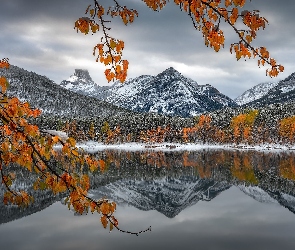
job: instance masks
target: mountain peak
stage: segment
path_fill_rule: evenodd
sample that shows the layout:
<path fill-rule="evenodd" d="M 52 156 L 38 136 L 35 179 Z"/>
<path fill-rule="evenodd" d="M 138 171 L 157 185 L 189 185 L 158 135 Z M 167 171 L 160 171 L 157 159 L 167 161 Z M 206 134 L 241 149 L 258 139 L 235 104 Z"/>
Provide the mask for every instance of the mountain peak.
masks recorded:
<path fill-rule="evenodd" d="M 171 82 L 177 80 L 185 81 L 186 79 L 182 74 L 172 67 L 170 67 L 165 70 L 157 75 L 156 78 L 156 79 L 161 81 L 162 82 Z"/>
<path fill-rule="evenodd" d="M 98 99 L 105 99 L 108 94 L 108 86 L 105 86 L 101 87 L 94 82 L 91 77 L 87 69 L 75 69 L 75 70 L 74 74 L 70 76 L 67 80 L 63 80 L 60 84 L 63 88 L 70 90 L 77 93 L 94 97 Z"/>
<path fill-rule="evenodd" d="M 96 85 L 92 79 L 87 69 L 75 69 L 75 70 L 74 74 L 70 76 L 67 80 L 63 80 L 60 84 L 62 86 L 68 89 L 72 87 L 72 85 L 79 86 L 77 85 L 86 86 L 94 86 L 96 89 Z"/>
<path fill-rule="evenodd" d="M 171 75 L 179 77 L 182 76 L 180 72 L 179 72 L 175 69 L 172 67 L 170 67 L 168 68 L 162 72 L 157 75 Z"/>
<path fill-rule="evenodd" d="M 252 103 L 247 103 L 247 105 L 259 107 L 271 104 L 278 103 L 282 103 L 292 101 L 295 99 L 295 72 L 293 73 L 283 80 L 282 80 L 277 83 L 264 94 L 257 99 L 251 102 Z"/>
<path fill-rule="evenodd" d="M 75 69 L 75 72 L 73 76 L 77 76 L 75 77 L 86 80 L 88 82 L 93 82 L 93 81 L 90 75 L 88 70 L 86 69 Z"/>
<path fill-rule="evenodd" d="M 290 81 L 294 82 L 295 78 L 295 72 L 293 72 L 293 73 L 283 80 L 282 80 L 278 83 L 281 84 L 287 82 L 292 82 Z"/>
<path fill-rule="evenodd" d="M 177 70 L 172 67 L 170 67 L 165 70 L 166 71 L 174 73 L 179 73 L 180 74 Z"/>

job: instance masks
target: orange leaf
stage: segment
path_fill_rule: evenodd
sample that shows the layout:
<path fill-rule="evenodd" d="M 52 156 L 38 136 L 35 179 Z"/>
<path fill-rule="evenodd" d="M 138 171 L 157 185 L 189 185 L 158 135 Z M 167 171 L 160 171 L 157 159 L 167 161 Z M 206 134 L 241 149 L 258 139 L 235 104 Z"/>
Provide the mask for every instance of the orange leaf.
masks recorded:
<path fill-rule="evenodd" d="M 107 218 L 105 215 L 101 217 L 101 222 L 104 228 L 107 228 L 108 223 Z"/>

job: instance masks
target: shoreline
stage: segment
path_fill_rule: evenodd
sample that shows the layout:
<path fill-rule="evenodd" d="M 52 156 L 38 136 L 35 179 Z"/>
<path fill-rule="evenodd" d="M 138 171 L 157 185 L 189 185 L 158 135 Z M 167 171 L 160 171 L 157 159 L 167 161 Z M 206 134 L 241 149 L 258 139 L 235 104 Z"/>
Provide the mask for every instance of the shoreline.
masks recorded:
<path fill-rule="evenodd" d="M 94 141 L 89 141 L 85 142 L 80 142 L 76 144 L 77 148 L 80 148 L 84 150 L 89 153 L 94 153 L 105 150 L 118 150 L 135 152 L 138 151 L 165 151 L 169 152 L 178 151 L 197 151 L 207 149 L 231 150 L 248 151 L 265 151 L 269 152 L 274 151 L 274 152 L 287 151 L 295 151 L 295 145 L 289 146 L 285 146 L 277 144 L 250 145 L 242 144 L 237 145 L 231 144 L 220 145 L 218 144 L 203 144 L 189 143 L 185 144 L 175 143 L 153 143 L 149 144 L 145 143 L 136 143 L 108 144 L 99 143 Z"/>

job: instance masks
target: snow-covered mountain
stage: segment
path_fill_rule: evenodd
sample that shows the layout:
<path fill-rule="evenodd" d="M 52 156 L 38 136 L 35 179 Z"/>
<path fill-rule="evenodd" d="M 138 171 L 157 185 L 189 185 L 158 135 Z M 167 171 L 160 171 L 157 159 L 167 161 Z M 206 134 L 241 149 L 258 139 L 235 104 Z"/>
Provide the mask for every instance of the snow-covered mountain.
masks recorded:
<path fill-rule="evenodd" d="M 259 107 L 275 103 L 283 103 L 295 100 L 295 72 L 286 78 L 286 79 L 282 80 L 272 88 L 264 95 L 260 97 L 260 98 L 248 103 L 247 105 Z"/>
<path fill-rule="evenodd" d="M 270 89 L 271 89 L 277 85 L 277 83 L 272 82 L 268 82 L 266 83 L 261 83 L 257 85 L 256 85 L 243 93 L 243 94 L 239 96 L 235 99 L 233 100 L 239 105 L 244 105 L 250 102 L 252 102 L 266 95 Z"/>
<path fill-rule="evenodd" d="M 222 94 L 215 88 L 209 85 L 198 85 L 197 82 L 185 77 L 173 68 L 171 67 L 156 76 L 141 76 L 127 81 L 123 84 L 115 84 L 110 90 L 110 94 L 105 101 L 134 111 L 143 112 L 152 112 L 166 115 L 188 117 L 195 116 L 199 114 L 229 106 L 236 106 L 236 103 L 226 96 Z"/>
<path fill-rule="evenodd" d="M 188 117 L 194 116 L 205 112 L 220 109 L 224 107 L 234 107 L 238 105 L 235 102 L 221 93 L 215 88 L 210 85 L 199 85 L 191 79 L 185 77 L 173 68 L 171 67 L 156 76 L 144 75 L 125 81 L 124 84 L 117 82 L 111 87 L 98 87 L 93 82 L 87 71 L 76 70 L 75 74 L 66 81 L 62 81 L 61 85 L 69 90 L 98 98 L 103 99 L 112 104 L 131 110 L 139 112 L 151 112 L 166 115 Z"/>
<path fill-rule="evenodd" d="M 107 94 L 107 90 L 109 89 L 109 86 L 102 86 L 102 87 L 96 84 L 92 79 L 88 71 L 89 70 L 81 69 L 75 69 L 75 70 L 74 74 L 70 76 L 67 80 L 63 80 L 59 85 L 71 91 L 82 94 L 88 96 L 94 97 L 100 99 L 105 99 Z"/>

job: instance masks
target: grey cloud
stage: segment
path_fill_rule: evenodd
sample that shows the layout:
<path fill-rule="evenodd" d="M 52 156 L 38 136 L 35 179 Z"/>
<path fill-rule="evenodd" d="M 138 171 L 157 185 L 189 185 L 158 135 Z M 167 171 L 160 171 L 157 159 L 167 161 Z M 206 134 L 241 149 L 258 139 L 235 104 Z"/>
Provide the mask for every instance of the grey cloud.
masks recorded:
<path fill-rule="evenodd" d="M 172 1 L 159 13 L 149 10 L 142 1 L 128 0 L 125 4 L 138 10 L 139 16 L 131 26 L 126 27 L 118 20 L 113 20 L 111 34 L 115 37 L 125 40 L 125 53 L 124 57 L 130 61 L 129 77 L 135 77 L 142 74 L 156 74 L 170 66 L 179 66 L 187 76 L 192 78 L 201 84 L 209 83 L 231 97 L 235 97 L 247 89 L 263 81 L 276 81 L 279 79 L 270 79 L 265 77 L 265 69 L 258 69 L 256 60 L 251 59 L 246 62 L 236 62 L 234 55 L 230 55 L 228 45 L 237 39 L 234 33 L 225 28 L 227 37 L 225 49 L 216 54 L 212 49 L 205 47 L 201 33 L 194 29 L 190 20 L 186 13 L 181 13 Z M 73 24 L 78 17 L 83 16 L 86 8 L 93 1 L 79 0 L 58 0 L 50 1 L 28 0 L 12 0 L 1 3 L 0 14 L 0 40 L 1 44 L 0 57 L 9 57 L 12 62 L 22 63 L 20 66 L 47 76 L 58 82 L 66 78 L 74 71 L 74 67 L 88 68 L 94 80 L 102 85 L 107 84 L 103 72 L 103 66 L 95 63 L 95 59 L 92 55 L 92 47 L 100 40 L 100 35 L 86 36 L 74 33 Z M 285 73 L 281 75 L 280 80 L 295 71 L 295 65 L 293 60 L 295 53 L 293 46 L 295 41 L 294 12 L 295 7 L 291 0 L 280 2 L 273 0 L 266 1 L 257 0 L 248 3 L 247 9 L 261 9 L 261 14 L 269 19 L 270 23 L 266 30 L 259 32 L 257 40 L 254 44 L 258 46 L 265 45 L 278 62 L 286 66 Z M 42 31 L 39 35 L 32 30 L 32 25 L 37 25 Z M 103 0 L 102 3 L 109 3 L 109 0 Z M 43 63 L 37 63 L 38 59 Z M 207 73 L 215 71 L 214 74 Z M 201 69 L 206 69 L 203 73 Z"/>

